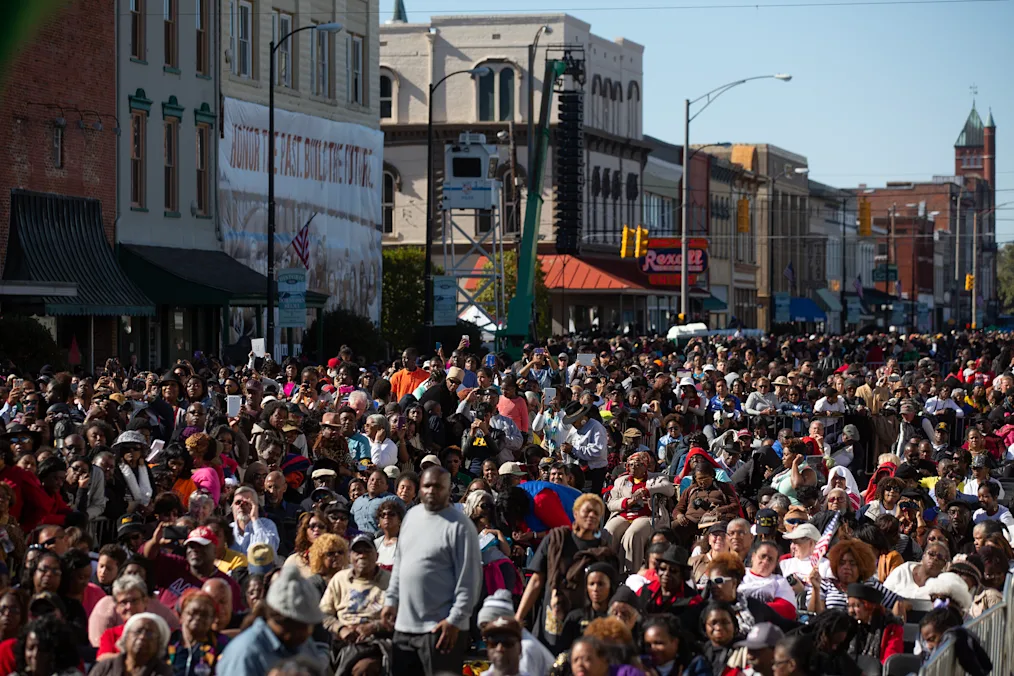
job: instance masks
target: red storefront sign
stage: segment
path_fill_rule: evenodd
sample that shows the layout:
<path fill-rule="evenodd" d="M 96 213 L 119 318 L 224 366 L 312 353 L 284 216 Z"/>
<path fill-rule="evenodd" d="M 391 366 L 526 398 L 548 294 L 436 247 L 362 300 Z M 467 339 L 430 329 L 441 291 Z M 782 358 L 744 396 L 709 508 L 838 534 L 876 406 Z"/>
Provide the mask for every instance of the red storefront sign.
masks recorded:
<path fill-rule="evenodd" d="M 680 238 L 649 238 L 647 254 L 639 260 L 641 271 L 648 276 L 649 284 L 657 287 L 680 286 L 683 262 Z M 703 238 L 689 239 L 687 257 L 688 283 L 692 285 L 696 283 L 697 277 L 708 269 L 708 241 Z"/>

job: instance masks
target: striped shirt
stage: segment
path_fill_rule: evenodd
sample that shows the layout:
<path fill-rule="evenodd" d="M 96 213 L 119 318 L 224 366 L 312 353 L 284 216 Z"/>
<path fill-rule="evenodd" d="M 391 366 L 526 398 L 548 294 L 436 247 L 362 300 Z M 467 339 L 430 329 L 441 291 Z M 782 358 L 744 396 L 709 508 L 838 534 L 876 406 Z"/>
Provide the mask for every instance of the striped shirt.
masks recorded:
<path fill-rule="evenodd" d="M 824 577 L 820 584 L 822 598 L 826 609 L 835 609 L 846 610 L 847 604 L 847 594 L 838 588 L 834 580 Z M 882 585 L 875 577 L 871 577 L 865 584 L 877 589 L 883 594 L 882 604 L 886 609 L 891 610 L 897 602 L 904 599 Z M 809 603 L 812 592 L 807 593 L 807 603 Z"/>

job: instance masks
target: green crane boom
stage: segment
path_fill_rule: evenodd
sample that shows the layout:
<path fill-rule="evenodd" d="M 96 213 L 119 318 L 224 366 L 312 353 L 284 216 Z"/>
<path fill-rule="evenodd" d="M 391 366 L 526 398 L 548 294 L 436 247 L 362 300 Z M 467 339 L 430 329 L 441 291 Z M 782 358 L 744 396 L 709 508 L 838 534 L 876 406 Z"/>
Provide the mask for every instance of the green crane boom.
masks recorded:
<path fill-rule="evenodd" d="M 517 280 L 515 294 L 509 303 L 506 326 L 499 334 L 506 339 L 506 350 L 513 359 L 520 358 L 523 344 L 533 333 L 535 298 L 535 284 L 539 228 L 543 203 L 542 193 L 550 138 L 550 114 L 556 82 L 573 67 L 572 62 L 560 59 L 547 60 L 541 102 L 539 122 L 535 132 L 535 152 L 531 167 L 533 181 L 527 199 L 522 237 L 517 256 Z"/>

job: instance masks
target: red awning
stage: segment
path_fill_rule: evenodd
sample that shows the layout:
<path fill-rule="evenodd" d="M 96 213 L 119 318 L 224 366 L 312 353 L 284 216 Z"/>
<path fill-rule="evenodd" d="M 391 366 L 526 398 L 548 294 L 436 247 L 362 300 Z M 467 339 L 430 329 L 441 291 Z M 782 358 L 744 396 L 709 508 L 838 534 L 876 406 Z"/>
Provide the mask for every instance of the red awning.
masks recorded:
<path fill-rule="evenodd" d="M 544 255 L 539 258 L 545 276 L 547 288 L 551 290 L 562 289 L 569 291 L 645 291 L 645 287 L 624 276 L 613 274 L 587 260 L 579 259 L 569 255 Z"/>

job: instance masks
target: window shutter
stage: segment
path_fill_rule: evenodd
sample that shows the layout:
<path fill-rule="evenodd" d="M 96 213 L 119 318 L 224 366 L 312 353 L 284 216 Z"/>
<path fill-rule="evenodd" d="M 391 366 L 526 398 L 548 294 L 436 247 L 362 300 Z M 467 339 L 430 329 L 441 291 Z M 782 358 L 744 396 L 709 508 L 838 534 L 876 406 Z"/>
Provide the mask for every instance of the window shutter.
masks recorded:
<path fill-rule="evenodd" d="M 352 47 L 351 38 L 347 35 L 345 36 L 346 50 L 346 101 L 351 103 L 352 97 Z"/>

